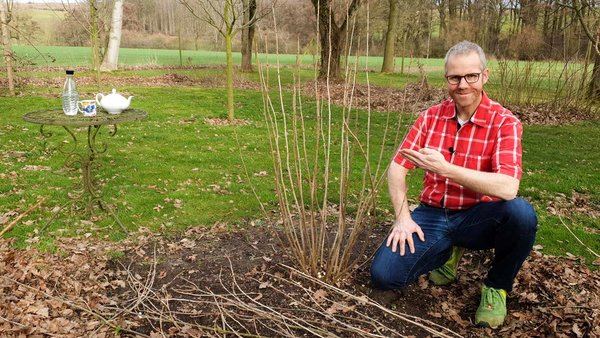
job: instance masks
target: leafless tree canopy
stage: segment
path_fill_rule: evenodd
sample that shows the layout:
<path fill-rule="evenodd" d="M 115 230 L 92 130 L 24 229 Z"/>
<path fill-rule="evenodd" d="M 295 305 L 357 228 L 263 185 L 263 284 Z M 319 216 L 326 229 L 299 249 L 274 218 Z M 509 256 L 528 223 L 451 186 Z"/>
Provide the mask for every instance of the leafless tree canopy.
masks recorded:
<path fill-rule="evenodd" d="M 566 56 L 584 58 L 591 43 L 581 23 L 585 22 L 593 35 L 597 33 L 598 4 L 593 0 L 438 0 L 420 1 L 394 0 L 398 7 L 396 31 L 397 55 L 441 57 L 449 46 L 460 40 L 467 39 L 477 42 L 488 52 L 496 56 L 523 59 L 562 59 Z M 123 36 L 122 47 L 177 48 L 178 25 L 185 23 L 182 33 L 184 48 L 194 49 L 223 50 L 223 38 L 218 32 L 218 26 L 210 25 L 207 21 L 194 20 L 193 15 L 177 0 L 129 0 L 124 2 Z M 39 32 L 39 25 L 26 12 L 27 6 L 65 12 L 64 21 L 52 31 L 52 41 L 44 41 L 48 44 L 85 45 L 89 43 L 89 35 L 84 25 L 76 22 L 90 20 L 86 3 L 65 2 L 67 6 L 42 4 L 29 5 L 15 4 L 12 25 L 19 29 L 11 31 L 13 39 L 21 39 Z M 298 40 L 302 49 L 310 47 L 315 44 L 317 21 L 312 0 L 278 0 L 274 9 L 282 51 L 295 52 Z M 390 12 L 390 1 L 369 1 L 369 35 L 370 55 L 383 55 Z M 103 41 L 107 41 L 111 12 L 114 0 L 105 0 L 97 3 L 100 29 Z M 341 23 L 347 14 L 346 10 L 353 2 L 346 0 L 324 0 L 319 3 L 329 4 L 335 23 Z M 357 17 L 355 31 L 362 42 L 366 40 L 366 9 L 363 2 L 356 10 Z M 265 38 L 274 35 L 274 25 L 272 19 L 264 19 L 257 22 L 259 31 Z M 257 7 L 268 8 L 273 4 L 272 0 L 257 0 Z M 234 50 L 240 50 L 241 38 L 241 34 L 233 40 Z M 202 0 L 202 8 L 211 11 L 210 0 Z M 235 0 L 237 10 L 242 11 L 242 0 Z M 581 21 L 572 8 L 580 8 Z M 186 2 L 200 4 L 195 0 Z"/>

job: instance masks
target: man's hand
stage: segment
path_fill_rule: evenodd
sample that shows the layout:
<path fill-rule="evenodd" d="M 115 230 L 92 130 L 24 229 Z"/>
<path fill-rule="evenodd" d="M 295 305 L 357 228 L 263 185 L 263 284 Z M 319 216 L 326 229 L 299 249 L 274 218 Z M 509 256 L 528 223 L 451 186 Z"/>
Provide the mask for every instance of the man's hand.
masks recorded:
<path fill-rule="evenodd" d="M 418 151 L 408 149 L 404 149 L 400 150 L 400 152 L 404 158 L 405 158 L 417 167 L 425 170 L 445 176 L 444 174 L 447 170 L 450 164 L 446 161 L 443 155 L 438 151 L 426 148 L 422 148 Z"/>
<path fill-rule="evenodd" d="M 412 218 L 408 218 L 402 221 L 397 220 L 395 223 L 391 232 L 387 239 L 386 246 L 389 247 L 392 245 L 392 252 L 395 252 L 399 244 L 400 250 L 400 255 L 404 257 L 406 243 L 408 243 L 409 249 L 411 254 L 415 254 L 415 247 L 412 234 L 416 232 L 420 240 L 423 242 L 425 241 L 424 234 L 419 225 L 414 222 Z"/>

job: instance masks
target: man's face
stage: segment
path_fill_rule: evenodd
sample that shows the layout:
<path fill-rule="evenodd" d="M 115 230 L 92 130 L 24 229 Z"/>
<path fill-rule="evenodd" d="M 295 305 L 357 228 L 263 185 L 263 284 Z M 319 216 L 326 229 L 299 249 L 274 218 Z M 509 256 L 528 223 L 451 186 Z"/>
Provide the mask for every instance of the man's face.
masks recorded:
<path fill-rule="evenodd" d="M 473 83 L 468 83 L 464 77 L 460 78 L 460 82 L 456 84 L 447 83 L 449 94 L 454 101 L 457 107 L 459 113 L 468 114 L 472 114 L 477 108 L 481 100 L 483 88 L 489 77 L 489 69 L 481 70 L 481 63 L 477 53 L 473 52 L 465 55 L 456 55 L 449 58 L 446 67 L 446 77 L 453 76 L 464 76 L 468 74 L 480 74 L 478 79 Z"/>

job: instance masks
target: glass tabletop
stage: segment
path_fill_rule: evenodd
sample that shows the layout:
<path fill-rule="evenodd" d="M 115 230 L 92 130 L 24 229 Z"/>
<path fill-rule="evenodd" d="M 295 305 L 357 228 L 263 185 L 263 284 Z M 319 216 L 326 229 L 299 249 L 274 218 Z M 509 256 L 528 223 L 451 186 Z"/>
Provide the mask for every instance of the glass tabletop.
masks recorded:
<path fill-rule="evenodd" d="M 35 111 L 27 113 L 22 117 L 27 122 L 45 125 L 70 126 L 87 126 L 110 125 L 120 124 L 126 122 L 138 121 L 143 119 L 147 116 L 147 112 L 139 109 L 127 109 L 118 114 L 109 114 L 101 110 L 94 116 L 89 117 L 79 114 L 72 116 L 65 115 L 62 108 L 54 108 L 50 109 Z"/>

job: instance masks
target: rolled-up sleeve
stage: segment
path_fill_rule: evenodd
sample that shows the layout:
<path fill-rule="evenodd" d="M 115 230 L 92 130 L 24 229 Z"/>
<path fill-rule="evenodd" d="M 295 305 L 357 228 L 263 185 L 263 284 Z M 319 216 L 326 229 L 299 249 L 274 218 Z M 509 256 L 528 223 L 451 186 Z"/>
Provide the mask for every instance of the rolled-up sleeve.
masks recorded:
<path fill-rule="evenodd" d="M 522 175 L 522 148 L 521 144 L 522 132 L 523 132 L 521 123 L 517 119 L 517 121 L 506 123 L 499 128 L 499 133 L 492 161 L 492 167 L 494 172 L 501 173 L 516 178 L 520 180 Z"/>

